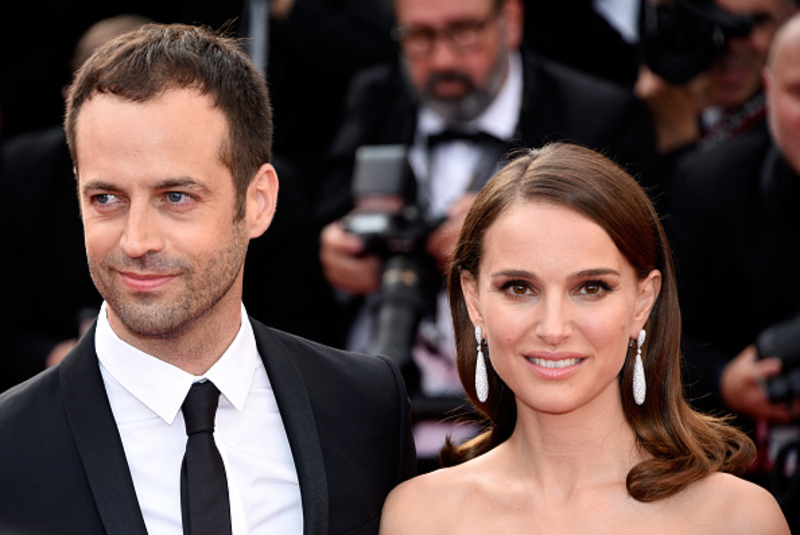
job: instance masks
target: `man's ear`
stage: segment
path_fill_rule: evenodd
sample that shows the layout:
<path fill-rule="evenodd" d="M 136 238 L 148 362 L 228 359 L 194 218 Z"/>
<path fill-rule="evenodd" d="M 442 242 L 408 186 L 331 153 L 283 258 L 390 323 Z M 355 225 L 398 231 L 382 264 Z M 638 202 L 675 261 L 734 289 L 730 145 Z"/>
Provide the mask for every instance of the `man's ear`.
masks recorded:
<path fill-rule="evenodd" d="M 73 165 L 73 177 L 75 181 L 76 189 L 76 193 L 77 199 L 79 206 L 79 214 L 81 218 L 81 222 L 83 222 L 84 216 L 83 197 L 81 189 L 77 166 Z"/>
<path fill-rule="evenodd" d="M 662 278 L 660 271 L 653 269 L 646 278 L 639 282 L 638 287 L 638 292 L 633 326 L 634 328 L 631 334 L 631 339 L 636 339 L 640 331 L 646 323 L 660 293 Z"/>
<path fill-rule="evenodd" d="M 524 8 L 522 0 L 504 0 L 502 7 L 502 13 L 506 28 L 506 46 L 511 50 L 518 50 L 522 44 L 524 27 Z"/>
<path fill-rule="evenodd" d="M 480 326 L 485 332 L 485 324 L 480 309 L 480 305 L 478 289 L 478 280 L 469 273 L 463 271 L 460 278 L 462 291 L 470 318 L 474 326 Z"/>
<path fill-rule="evenodd" d="M 271 164 L 262 164 L 248 188 L 247 195 L 246 217 L 248 222 L 250 240 L 262 235 L 270 225 L 276 209 L 279 185 L 276 171 Z"/>

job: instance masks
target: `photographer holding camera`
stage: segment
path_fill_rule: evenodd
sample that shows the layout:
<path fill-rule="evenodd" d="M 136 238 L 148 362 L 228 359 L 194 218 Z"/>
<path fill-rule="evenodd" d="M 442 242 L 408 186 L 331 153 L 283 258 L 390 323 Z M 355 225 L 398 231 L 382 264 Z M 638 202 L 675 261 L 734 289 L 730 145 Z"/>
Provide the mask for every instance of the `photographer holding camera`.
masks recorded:
<path fill-rule="evenodd" d="M 793 0 L 646 0 L 643 21 L 643 49 L 646 66 L 642 69 L 635 91 L 649 106 L 656 126 L 659 153 L 678 156 L 687 149 L 698 145 L 705 149 L 735 138 L 763 120 L 765 113 L 761 75 L 770 45 L 777 29 L 794 12 Z"/>
<path fill-rule="evenodd" d="M 444 296 L 442 272 L 473 197 L 497 168 L 508 150 L 521 146 L 541 146 L 545 141 L 569 140 L 606 153 L 637 175 L 648 165 L 654 152 L 654 135 L 646 108 L 629 92 L 613 84 L 560 66 L 521 49 L 523 17 L 521 0 L 395 0 L 396 25 L 393 33 L 401 52 L 398 63 L 370 68 L 355 77 L 349 93 L 343 122 L 330 151 L 329 168 L 321 190 L 318 214 L 326 224 L 320 236 L 320 257 L 325 275 L 344 307 L 331 321 L 343 321 L 347 347 L 363 350 L 384 336 L 379 318 L 395 281 L 421 280 L 414 297 L 402 298 L 420 319 L 408 335 L 406 354 L 397 357 L 410 363 L 412 410 L 416 407 L 414 389 L 423 398 L 462 395 L 455 366 L 455 350 L 450 316 Z M 377 213 L 393 216 L 382 220 L 422 221 L 422 231 L 412 254 L 399 255 L 412 263 L 412 268 L 393 265 L 398 255 L 371 249 L 361 229 L 381 217 L 354 217 Z M 369 169 L 372 155 L 358 151 L 387 145 L 400 146 L 407 151 L 408 172 L 376 171 L 369 182 L 382 187 L 362 189 L 361 169 Z M 443 437 L 436 437 L 429 446 L 422 444 L 422 430 L 417 429 L 418 452 L 435 458 Z M 400 331 L 400 325 L 385 321 L 389 331 Z M 382 238 L 377 242 L 389 245 L 398 240 Z"/>
<path fill-rule="evenodd" d="M 758 464 L 752 467 L 751 478 L 768 486 L 777 496 L 794 531 L 800 530 L 800 496 L 795 486 L 800 478 L 783 453 L 798 449 L 800 437 L 800 290 L 793 282 L 800 269 L 800 214 L 795 203 L 800 187 L 800 92 L 800 15 L 795 15 L 781 28 L 775 38 L 764 74 L 768 126 L 760 126 L 714 149 L 688 156 L 677 169 L 673 194 L 674 215 L 666 221 L 675 254 L 685 332 L 689 398 L 698 408 L 712 412 L 735 412 L 742 426 L 748 426 L 759 448 Z"/>

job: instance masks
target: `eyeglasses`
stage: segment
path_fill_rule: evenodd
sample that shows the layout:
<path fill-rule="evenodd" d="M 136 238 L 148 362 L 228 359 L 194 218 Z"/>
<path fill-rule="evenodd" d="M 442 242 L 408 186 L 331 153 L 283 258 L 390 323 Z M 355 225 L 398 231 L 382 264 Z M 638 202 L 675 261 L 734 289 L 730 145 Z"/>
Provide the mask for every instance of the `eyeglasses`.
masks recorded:
<path fill-rule="evenodd" d="M 453 22 L 440 29 L 417 25 L 412 25 L 396 27 L 392 30 L 392 36 L 402 47 L 405 53 L 410 56 L 421 56 L 429 54 L 433 49 L 437 39 L 443 37 L 456 52 L 463 52 L 475 47 L 482 41 L 484 29 L 497 17 L 498 10 L 493 8 L 489 15 L 483 19 L 465 19 Z"/>

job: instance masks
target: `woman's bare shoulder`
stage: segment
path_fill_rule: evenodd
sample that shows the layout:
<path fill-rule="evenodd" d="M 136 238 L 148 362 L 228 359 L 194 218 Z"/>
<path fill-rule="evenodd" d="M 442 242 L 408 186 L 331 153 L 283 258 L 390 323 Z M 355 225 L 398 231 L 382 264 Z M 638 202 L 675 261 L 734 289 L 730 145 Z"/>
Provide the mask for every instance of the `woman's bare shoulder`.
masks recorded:
<path fill-rule="evenodd" d="M 790 535 L 790 531 L 779 505 L 773 496 L 764 488 L 733 475 L 722 473 L 714 473 L 693 484 L 684 492 L 686 500 L 692 504 L 691 508 L 698 521 L 704 524 L 718 526 L 716 532 L 734 535 L 739 534 Z"/>
<path fill-rule="evenodd" d="M 455 518 L 454 513 L 463 510 L 477 479 L 469 470 L 469 463 L 439 470 L 410 479 L 396 487 L 389 495 L 384 505 L 380 531 L 381 535 L 391 535 L 437 533 L 449 531 Z"/>

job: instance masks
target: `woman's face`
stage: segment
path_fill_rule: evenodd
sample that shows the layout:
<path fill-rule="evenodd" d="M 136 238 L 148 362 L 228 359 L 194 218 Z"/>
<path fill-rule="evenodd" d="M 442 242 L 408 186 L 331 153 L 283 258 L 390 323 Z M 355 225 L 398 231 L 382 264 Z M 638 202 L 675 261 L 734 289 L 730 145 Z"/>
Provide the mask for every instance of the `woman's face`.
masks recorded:
<path fill-rule="evenodd" d="M 507 209 L 486 232 L 477 280 L 466 274 L 461 279 L 472 322 L 482 329 L 487 342 L 492 365 L 520 402 L 542 412 L 565 413 L 583 406 L 596 399 L 618 400 L 617 377 L 623 365 L 630 339 L 635 339 L 645 323 L 660 288 L 660 273 L 654 270 L 644 281 L 638 279 L 633 268 L 608 235 L 599 225 L 569 209 L 550 203 L 537 201 L 516 203 Z"/>

